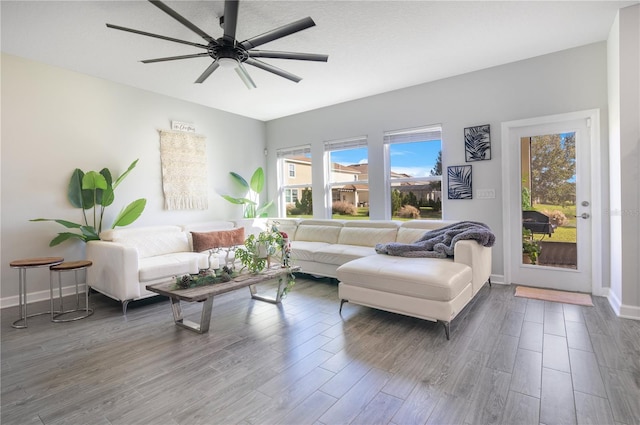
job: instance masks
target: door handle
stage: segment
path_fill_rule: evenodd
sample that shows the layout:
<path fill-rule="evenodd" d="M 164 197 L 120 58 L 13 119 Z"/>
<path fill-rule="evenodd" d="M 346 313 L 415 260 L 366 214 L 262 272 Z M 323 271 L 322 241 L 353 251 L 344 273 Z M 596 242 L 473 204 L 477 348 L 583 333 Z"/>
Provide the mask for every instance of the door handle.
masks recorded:
<path fill-rule="evenodd" d="M 582 213 L 579 217 L 583 219 L 587 219 L 590 218 L 590 214 L 589 214 L 585 212 L 586 213 Z"/>

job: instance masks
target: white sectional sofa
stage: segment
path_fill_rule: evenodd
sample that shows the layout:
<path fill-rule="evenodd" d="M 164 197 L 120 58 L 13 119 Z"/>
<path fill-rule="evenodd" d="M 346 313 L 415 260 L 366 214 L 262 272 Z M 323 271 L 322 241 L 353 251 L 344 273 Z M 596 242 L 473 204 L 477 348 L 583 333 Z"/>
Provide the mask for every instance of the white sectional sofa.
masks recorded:
<path fill-rule="evenodd" d="M 127 302 L 155 295 L 145 290 L 145 285 L 164 282 L 184 273 L 196 273 L 199 268 L 206 268 L 208 253 L 195 253 L 190 238 L 191 232 L 222 231 L 244 226 L 246 235 L 258 232 L 273 224 L 288 234 L 292 249 L 291 256 L 293 264 L 300 266 L 303 273 L 339 279 L 340 312 L 345 302 L 353 303 L 443 323 L 448 339 L 450 323 L 489 279 L 491 271 L 491 250 L 472 240 L 457 241 L 453 258 L 418 258 L 398 257 L 375 253 L 375 244 L 388 242 L 413 243 L 430 230 L 438 229 L 456 222 L 442 220 L 378 221 L 295 219 L 258 219 L 251 221 L 224 221 L 178 226 L 165 226 L 111 230 L 100 234 L 103 240 L 88 242 L 86 257 L 94 263 L 88 270 L 87 280 L 90 287 L 122 302 L 125 314 Z"/>
<path fill-rule="evenodd" d="M 444 220 L 382 221 L 301 220 L 294 227 L 285 220 L 280 227 L 294 231 L 292 241 L 292 260 L 307 273 L 336 278 L 339 282 L 340 312 L 345 302 L 349 302 L 442 323 L 448 340 L 450 336 L 450 323 L 473 298 L 486 282 L 490 283 L 491 265 L 491 248 L 485 247 L 473 240 L 460 240 L 455 245 L 453 258 L 413 258 L 376 254 L 375 245 L 379 243 L 399 242 L 408 244 L 416 241 L 428 231 L 437 229 L 457 222 Z"/>

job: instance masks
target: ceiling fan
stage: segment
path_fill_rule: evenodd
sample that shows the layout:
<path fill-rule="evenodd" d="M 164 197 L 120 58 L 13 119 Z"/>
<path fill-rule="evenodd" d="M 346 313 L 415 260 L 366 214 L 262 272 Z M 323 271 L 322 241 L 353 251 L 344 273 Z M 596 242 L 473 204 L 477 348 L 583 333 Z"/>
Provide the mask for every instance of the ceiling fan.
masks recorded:
<path fill-rule="evenodd" d="M 204 31 L 159 0 L 148 0 L 154 5 L 205 40 L 206 44 L 193 42 L 115 25 L 105 24 L 110 28 L 156 38 L 197 47 L 206 50 L 205 52 L 184 55 L 142 60 L 145 64 L 210 56 L 214 60 L 197 79 L 194 83 L 203 83 L 218 67 L 229 68 L 234 68 L 246 86 L 250 89 L 256 86 L 243 64 L 248 64 L 280 76 L 297 83 L 301 78 L 289 72 L 260 60 L 256 58 L 288 59 L 325 62 L 329 59 L 327 55 L 320 54 L 259 50 L 253 50 L 259 46 L 314 26 L 315 22 L 309 17 L 304 18 L 240 42 L 235 39 L 238 16 L 238 0 L 225 0 L 224 12 L 220 19 L 220 24 L 223 29 L 223 36 L 215 39 Z"/>

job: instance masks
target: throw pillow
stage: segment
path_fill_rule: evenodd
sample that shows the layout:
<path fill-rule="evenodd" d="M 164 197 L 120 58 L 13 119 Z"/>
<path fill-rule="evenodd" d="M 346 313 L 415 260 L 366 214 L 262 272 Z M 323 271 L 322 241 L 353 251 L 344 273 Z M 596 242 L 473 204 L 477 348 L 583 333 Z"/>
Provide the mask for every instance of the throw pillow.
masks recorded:
<path fill-rule="evenodd" d="M 244 234 L 244 226 L 230 230 L 226 230 L 206 232 L 191 232 L 193 243 L 193 252 L 200 252 L 215 248 L 224 247 L 230 247 L 243 244 L 245 239 Z"/>

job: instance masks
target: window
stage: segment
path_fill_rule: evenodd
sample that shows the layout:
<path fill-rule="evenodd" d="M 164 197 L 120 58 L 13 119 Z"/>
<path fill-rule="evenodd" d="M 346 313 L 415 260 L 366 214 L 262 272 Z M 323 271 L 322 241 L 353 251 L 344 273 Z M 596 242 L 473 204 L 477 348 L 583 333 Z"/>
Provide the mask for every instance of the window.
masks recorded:
<path fill-rule="evenodd" d="M 389 132 L 384 134 L 385 159 L 388 170 L 386 177 L 389 190 L 389 212 L 391 217 L 395 219 L 442 219 L 442 157 L 441 126 L 430 126 L 426 127 Z"/>
<path fill-rule="evenodd" d="M 325 159 L 327 182 L 325 197 L 329 202 L 332 210 L 327 212 L 326 216 L 336 218 L 354 218 L 360 216 L 368 217 L 369 197 L 368 170 L 368 150 L 366 137 L 358 137 L 354 138 L 325 142 Z"/>
<path fill-rule="evenodd" d="M 294 203 L 298 201 L 298 189 L 285 189 L 285 202 L 288 204 L 292 204 L 290 203 L 296 204 Z"/>
<path fill-rule="evenodd" d="M 311 149 L 309 145 L 300 147 L 285 149 L 281 149 L 277 151 L 278 164 L 278 213 L 280 217 L 301 216 L 310 216 L 313 214 L 312 207 L 312 166 Z"/>

